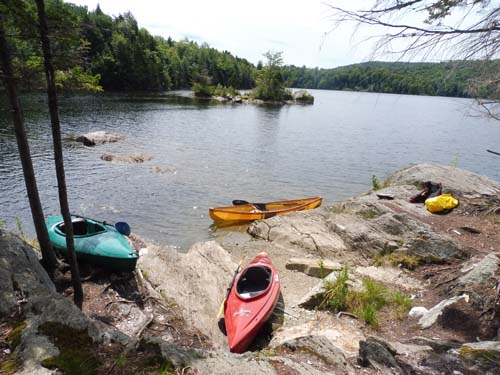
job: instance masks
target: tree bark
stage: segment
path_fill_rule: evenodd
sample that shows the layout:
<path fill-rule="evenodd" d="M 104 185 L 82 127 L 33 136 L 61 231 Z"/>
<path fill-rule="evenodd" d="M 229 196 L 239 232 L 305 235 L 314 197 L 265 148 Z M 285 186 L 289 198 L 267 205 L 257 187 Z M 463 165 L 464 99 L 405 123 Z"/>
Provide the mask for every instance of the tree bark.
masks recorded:
<path fill-rule="evenodd" d="M 5 34 L 3 15 L 0 15 L 0 63 L 3 73 L 3 78 L 5 86 L 10 103 L 17 143 L 21 161 L 26 188 L 31 210 L 33 220 L 36 232 L 42 255 L 42 264 L 51 277 L 57 265 L 57 260 L 51 244 L 45 222 L 44 214 L 40 200 L 27 136 L 19 100 L 17 93 L 11 58 L 10 49 Z"/>
<path fill-rule="evenodd" d="M 81 310 L 83 303 L 83 293 L 75 251 L 73 231 L 71 216 L 68 201 L 64 166 L 61 135 L 56 88 L 55 83 L 54 70 L 48 34 L 44 0 L 36 0 L 40 31 L 40 36 L 44 60 L 45 73 L 47 82 L 47 90 L 51 122 L 55 164 L 61 212 L 64 220 L 66 238 L 67 252 L 71 271 L 74 294 L 74 302 Z"/>

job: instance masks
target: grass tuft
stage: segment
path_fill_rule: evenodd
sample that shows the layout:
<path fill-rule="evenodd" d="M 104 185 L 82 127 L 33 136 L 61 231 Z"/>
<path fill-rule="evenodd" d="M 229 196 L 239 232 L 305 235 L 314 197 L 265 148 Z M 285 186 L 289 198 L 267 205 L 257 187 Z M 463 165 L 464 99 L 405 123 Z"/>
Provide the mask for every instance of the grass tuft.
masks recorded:
<path fill-rule="evenodd" d="M 20 344 L 21 340 L 22 331 L 27 327 L 27 323 L 25 322 L 21 322 L 15 326 L 10 332 L 7 337 L 7 341 L 11 349 L 14 349 Z"/>
<path fill-rule="evenodd" d="M 350 290 L 347 283 L 349 279 L 348 270 L 347 266 L 338 272 L 336 280 L 331 282 L 325 281 L 324 285 L 325 291 L 323 295 L 323 300 L 318 307 L 336 312 L 343 311 L 348 311 L 352 313 L 369 325 L 374 328 L 378 328 L 378 312 L 383 308 L 387 306 L 391 308 L 396 318 L 403 319 L 411 307 L 411 299 L 403 293 L 387 288 L 381 283 L 377 282 L 370 278 L 363 278 L 363 289 L 359 291 Z"/>
<path fill-rule="evenodd" d="M 399 252 L 390 253 L 382 254 L 376 257 L 373 264 L 377 266 L 386 266 L 401 267 L 405 268 L 409 270 L 413 270 L 423 263 L 423 259 L 413 256 L 409 255 Z"/>
<path fill-rule="evenodd" d="M 401 320 L 405 318 L 410 310 L 412 306 L 412 302 L 411 298 L 407 295 L 398 291 L 394 291 L 391 296 L 391 302 L 394 306 L 394 313 L 397 319 Z"/>
<path fill-rule="evenodd" d="M 383 188 L 383 185 L 381 184 L 376 176 L 377 175 L 372 175 L 371 183 L 372 185 L 372 190 L 375 191 L 379 190 Z"/>
<path fill-rule="evenodd" d="M 337 273 L 337 277 L 335 281 L 330 281 L 324 280 L 324 286 L 325 290 L 323 300 L 320 305 L 320 308 L 325 308 L 330 310 L 341 311 L 345 309 L 347 305 L 347 296 L 349 291 L 347 283 L 349 279 L 348 270 L 348 266 L 346 265 Z"/>
<path fill-rule="evenodd" d="M 15 373 L 19 370 L 20 366 L 20 365 L 19 361 L 14 359 L 10 358 L 12 356 L 8 356 L 10 357 L 4 361 L 0 366 L 0 373 L 10 375 Z"/>

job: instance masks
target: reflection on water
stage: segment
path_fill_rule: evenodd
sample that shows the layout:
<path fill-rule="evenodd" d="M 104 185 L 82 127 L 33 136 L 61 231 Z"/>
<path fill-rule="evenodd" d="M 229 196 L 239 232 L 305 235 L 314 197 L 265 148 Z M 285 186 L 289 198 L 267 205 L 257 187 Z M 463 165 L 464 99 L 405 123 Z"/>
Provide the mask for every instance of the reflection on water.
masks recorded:
<path fill-rule="evenodd" d="M 231 200 L 268 201 L 322 195 L 326 205 L 369 189 L 371 176 L 375 174 L 381 179 L 389 172 L 412 163 L 431 161 L 449 164 L 457 161 L 458 166 L 499 179 L 498 157 L 485 152 L 486 148 L 495 149 L 500 139 L 500 126 L 497 122 L 466 116 L 472 100 L 325 91 L 313 91 L 316 99 L 314 106 L 267 106 L 224 104 L 168 95 L 132 94 L 125 95 L 67 96 L 60 99 L 63 138 L 93 130 L 105 130 L 128 135 L 125 141 L 91 148 L 69 141 L 63 142 L 71 207 L 74 212 L 108 221 L 128 221 L 135 232 L 146 238 L 187 248 L 193 242 L 210 238 L 208 207 L 230 204 Z M 14 133 L 2 98 L 0 116 L 0 218 L 13 228 L 17 216 L 25 223 L 28 233 L 33 233 Z M 47 215 L 59 212 L 48 115 L 44 95 L 25 95 L 22 100 L 42 202 Z M 152 161 L 133 165 L 108 163 L 99 158 L 105 152 L 114 153 L 142 152 L 153 157 Z"/>

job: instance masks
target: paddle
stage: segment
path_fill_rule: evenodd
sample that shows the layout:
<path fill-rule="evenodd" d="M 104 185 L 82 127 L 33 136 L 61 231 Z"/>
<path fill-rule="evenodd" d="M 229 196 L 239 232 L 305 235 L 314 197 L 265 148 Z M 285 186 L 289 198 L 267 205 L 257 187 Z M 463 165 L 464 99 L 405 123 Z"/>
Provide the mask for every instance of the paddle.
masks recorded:
<path fill-rule="evenodd" d="M 84 219 L 88 219 L 102 224 L 105 225 L 113 226 L 120 233 L 128 237 L 131 233 L 131 229 L 128 223 L 124 222 L 117 222 L 114 224 L 105 221 L 101 221 L 90 218 L 84 216 L 73 214 L 72 216 Z"/>
<path fill-rule="evenodd" d="M 236 206 L 241 205 L 247 205 L 249 204 L 262 211 L 266 211 L 266 204 L 264 203 L 251 203 L 247 201 L 243 200 L 234 200 L 233 199 L 232 204 Z"/>
<path fill-rule="evenodd" d="M 227 299 L 234 284 L 236 277 L 240 270 L 243 260 L 243 258 L 242 258 L 239 263 L 237 268 L 234 273 L 233 277 L 229 286 L 227 289 L 227 291 L 225 297 L 220 306 L 217 316 L 217 320 L 220 320 L 223 314 L 224 310 L 224 306 Z"/>

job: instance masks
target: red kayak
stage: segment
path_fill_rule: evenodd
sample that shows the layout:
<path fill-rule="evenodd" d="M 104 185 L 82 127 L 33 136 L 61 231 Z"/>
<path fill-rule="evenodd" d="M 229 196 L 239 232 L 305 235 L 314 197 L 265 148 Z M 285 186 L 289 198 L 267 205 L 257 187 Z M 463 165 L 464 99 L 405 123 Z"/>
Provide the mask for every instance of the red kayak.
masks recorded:
<path fill-rule="evenodd" d="M 237 353 L 241 353 L 246 350 L 258 333 L 264 324 L 270 317 L 278 301 L 280 290 L 280 284 L 279 277 L 274 266 L 266 253 L 260 253 L 247 265 L 238 273 L 226 300 L 224 312 L 224 318 L 230 351 Z"/>

